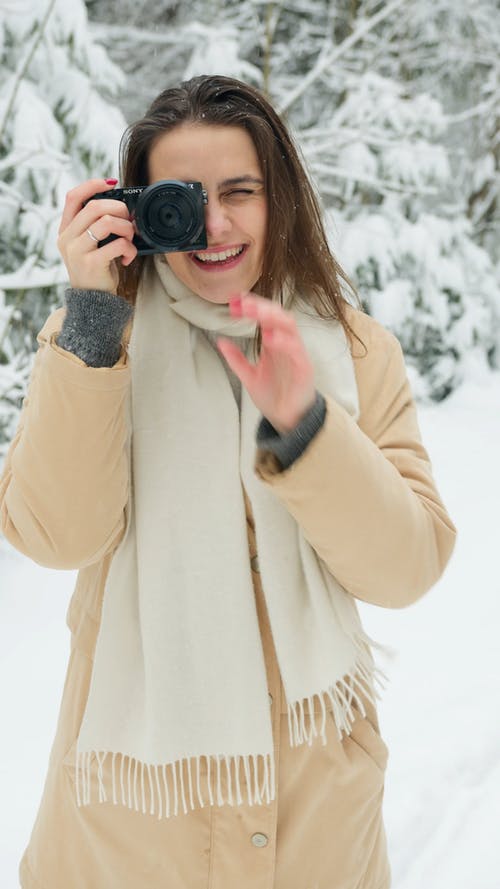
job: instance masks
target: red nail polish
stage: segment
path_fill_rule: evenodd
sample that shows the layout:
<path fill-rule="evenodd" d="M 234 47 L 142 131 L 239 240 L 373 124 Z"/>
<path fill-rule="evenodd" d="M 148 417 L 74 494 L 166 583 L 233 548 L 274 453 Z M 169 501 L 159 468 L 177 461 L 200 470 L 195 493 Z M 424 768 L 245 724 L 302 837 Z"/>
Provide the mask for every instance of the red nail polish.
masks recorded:
<path fill-rule="evenodd" d="M 106 184 L 111 185 L 115 185 L 118 183 L 118 179 L 112 178 L 108 178 L 110 179 L 105 179 Z"/>

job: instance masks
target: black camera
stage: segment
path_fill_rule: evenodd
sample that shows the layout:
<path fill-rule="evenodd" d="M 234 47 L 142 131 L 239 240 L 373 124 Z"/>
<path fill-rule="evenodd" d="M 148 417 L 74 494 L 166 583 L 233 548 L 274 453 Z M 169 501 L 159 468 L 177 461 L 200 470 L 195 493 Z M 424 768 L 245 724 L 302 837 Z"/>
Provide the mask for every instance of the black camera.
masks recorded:
<path fill-rule="evenodd" d="M 207 193 L 200 182 L 185 182 L 177 180 L 162 180 L 150 185 L 114 189 L 93 195 L 89 200 L 102 199 L 110 199 L 121 200 L 126 204 L 133 219 L 137 233 L 132 240 L 138 250 L 138 255 L 159 253 L 196 251 L 207 247 L 207 241 L 204 214 L 204 205 L 208 200 Z M 109 243 L 120 236 L 112 234 L 98 243 L 99 247 Z"/>

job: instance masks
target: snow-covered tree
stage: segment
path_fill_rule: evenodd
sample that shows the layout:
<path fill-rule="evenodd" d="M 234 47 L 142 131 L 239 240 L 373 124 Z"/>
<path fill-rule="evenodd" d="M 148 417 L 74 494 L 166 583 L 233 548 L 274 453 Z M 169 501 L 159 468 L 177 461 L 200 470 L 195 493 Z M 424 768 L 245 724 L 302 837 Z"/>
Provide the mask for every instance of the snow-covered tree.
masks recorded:
<path fill-rule="evenodd" d="M 412 371 L 414 391 L 421 398 L 443 399 L 465 378 L 472 350 L 479 350 L 485 363 L 497 364 L 500 350 L 497 276 L 489 254 L 473 241 L 473 228 L 463 203 L 452 200 L 452 172 L 443 137 L 447 125 L 440 102 L 425 94 L 409 98 L 401 84 L 369 72 L 356 79 L 326 126 L 310 128 L 302 133 L 304 151 L 329 208 L 328 215 L 332 246 L 342 262 L 355 277 L 365 309 L 399 337 Z"/>
<path fill-rule="evenodd" d="M 65 271 L 56 248 L 57 230 L 65 191 L 90 176 L 116 175 L 118 140 L 127 123 L 141 115 L 153 97 L 167 87 L 199 72 L 234 75 L 263 89 L 287 119 L 307 161 L 314 182 L 324 202 L 332 248 L 357 285 L 365 308 L 399 336 L 410 365 L 416 396 L 442 399 L 463 380 L 471 354 L 494 367 L 499 367 L 499 167 L 500 19 L 497 0 L 387 0 L 235 0 L 157 0 L 122 0 L 117 23 L 117 4 L 112 0 L 6 0 L 0 6 L 0 445 L 12 434 L 30 366 L 35 335 L 52 307 L 61 304 Z"/>
<path fill-rule="evenodd" d="M 454 193 L 458 202 L 462 201 L 472 225 L 475 240 L 486 248 L 497 262 L 500 258 L 500 111 L 500 8 L 497 0 L 435 0 L 409 4 L 404 16 L 395 18 L 378 41 L 377 55 L 384 59 L 385 73 L 405 83 L 413 96 L 418 92 L 429 92 L 446 107 L 447 128 L 445 135 L 452 170 Z"/>
<path fill-rule="evenodd" d="M 392 330 L 403 343 L 416 395 L 441 400 L 463 380 L 472 351 L 478 352 L 489 366 L 499 366 L 500 355 L 498 295 L 499 273 L 481 235 L 481 224 L 495 228 L 498 160 L 493 157 L 494 130 L 498 158 L 498 116 L 472 114 L 482 127 L 481 146 L 460 144 L 460 116 L 466 103 L 477 104 L 479 81 L 489 71 L 481 95 L 491 111 L 498 68 L 500 28 L 495 29 L 495 0 L 476 0 L 475 4 L 452 0 L 391 0 L 385 3 L 368 0 L 298 0 L 288 3 L 259 0 L 219 0 L 156 4 L 153 20 L 143 0 L 135 4 L 136 26 L 132 31 L 105 23 L 113 3 L 88 3 L 101 19 L 96 33 L 117 47 L 117 56 L 130 73 L 142 65 L 139 79 L 150 100 L 158 90 L 158 71 L 163 79 L 161 88 L 198 73 L 228 73 L 264 88 L 288 120 L 307 161 L 311 174 L 325 205 L 332 248 L 357 285 L 365 308 Z M 145 45 L 153 49 L 153 58 L 144 51 Z"/>
<path fill-rule="evenodd" d="M 106 176 L 116 173 L 118 142 L 126 123 L 122 114 L 109 99 L 124 83 L 123 75 L 106 53 L 89 35 L 85 4 L 79 0 L 68 3 L 63 0 L 11 0 L 0 5 L 0 251 L 0 455 L 13 434 L 31 365 L 36 335 L 52 308 L 61 305 L 66 272 L 56 246 L 57 234 L 66 191 L 91 176 Z"/>
<path fill-rule="evenodd" d="M 293 67 L 300 64 L 299 52 L 288 62 L 279 56 L 273 83 L 280 109 L 290 117 L 327 211 L 332 247 L 357 284 L 365 308 L 397 334 L 405 351 L 417 397 L 443 399 L 464 379 L 471 361 L 477 362 L 479 353 L 486 365 L 500 365 L 498 274 L 491 257 L 481 248 L 465 196 L 457 190 L 454 142 L 448 139 L 449 122 L 439 99 L 451 79 L 442 74 L 443 90 L 433 90 L 416 50 L 434 53 L 435 67 L 443 66 L 436 35 L 436 25 L 452 12 L 449 0 L 438 0 L 434 9 L 400 0 L 382 4 L 361 0 L 332 5 L 315 3 L 316 27 L 301 35 L 304 58 L 316 44 L 315 62 L 292 82 Z M 482 22 L 489 0 L 476 15 Z M 286 37 L 286 15 L 281 26 Z"/>

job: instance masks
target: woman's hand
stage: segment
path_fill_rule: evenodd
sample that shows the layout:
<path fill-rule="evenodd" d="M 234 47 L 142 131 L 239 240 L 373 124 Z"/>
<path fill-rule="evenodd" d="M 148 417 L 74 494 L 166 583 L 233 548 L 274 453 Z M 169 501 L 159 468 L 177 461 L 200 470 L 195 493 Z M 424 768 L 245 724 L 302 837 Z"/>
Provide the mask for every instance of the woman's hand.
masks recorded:
<path fill-rule="evenodd" d="M 109 199 L 90 200 L 84 208 L 82 203 L 94 195 L 115 187 L 104 179 L 92 179 L 76 187 L 67 193 L 57 244 L 67 269 L 71 287 L 76 288 L 108 291 L 116 294 L 119 275 L 115 260 L 122 256 L 122 265 L 129 265 L 137 254 L 137 249 L 132 242 L 135 232 L 134 227 L 129 218 L 129 211 L 125 203 L 118 200 Z M 88 234 L 88 228 L 99 242 L 111 234 L 118 235 L 117 239 L 102 247 Z"/>
<path fill-rule="evenodd" d="M 217 345 L 230 367 L 239 378 L 258 409 L 280 434 L 285 434 L 295 427 L 315 402 L 316 392 L 314 381 L 314 370 L 298 330 L 294 316 L 277 304 L 255 294 L 244 292 L 230 299 L 229 303 L 231 316 L 255 319 L 262 329 L 262 348 L 257 365 L 251 364 L 239 349 L 229 339 L 217 338 Z"/>

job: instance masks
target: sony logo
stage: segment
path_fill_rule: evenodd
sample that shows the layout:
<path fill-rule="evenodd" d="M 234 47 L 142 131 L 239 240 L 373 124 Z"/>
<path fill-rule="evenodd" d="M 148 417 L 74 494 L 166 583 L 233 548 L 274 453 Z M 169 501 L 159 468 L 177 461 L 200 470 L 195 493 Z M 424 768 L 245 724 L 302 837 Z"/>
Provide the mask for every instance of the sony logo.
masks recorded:
<path fill-rule="evenodd" d="M 141 188 L 127 188 L 122 190 L 124 194 L 134 194 L 141 193 L 143 189 Z"/>

